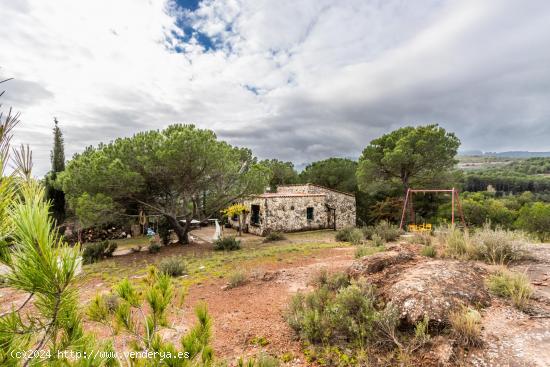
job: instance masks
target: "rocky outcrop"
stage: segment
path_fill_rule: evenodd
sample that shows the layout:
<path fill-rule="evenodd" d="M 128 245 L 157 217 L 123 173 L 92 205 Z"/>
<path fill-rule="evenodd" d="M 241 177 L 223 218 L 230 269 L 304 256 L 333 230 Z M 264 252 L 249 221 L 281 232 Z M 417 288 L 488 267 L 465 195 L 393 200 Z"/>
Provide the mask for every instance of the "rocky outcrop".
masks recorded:
<path fill-rule="evenodd" d="M 490 296 L 485 288 L 483 278 L 484 270 L 480 267 L 469 262 L 434 260 L 422 262 L 404 270 L 393 284 L 384 287 L 382 295 L 386 300 L 390 301 L 398 307 L 401 312 L 402 319 L 411 324 L 421 321 L 425 315 L 432 321 L 438 323 L 447 323 L 449 313 L 463 305 L 472 307 L 487 306 L 490 302 Z"/>
<path fill-rule="evenodd" d="M 377 286 L 380 296 L 384 301 L 393 303 L 399 309 L 403 322 L 412 325 L 424 319 L 425 314 L 432 323 L 447 323 L 450 312 L 464 305 L 473 307 L 486 306 L 490 303 L 490 297 L 484 285 L 484 278 L 485 270 L 474 263 L 451 260 L 429 260 L 415 256 L 412 252 L 393 250 L 376 254 L 357 260 L 348 270 L 348 274 L 354 278 L 365 277 Z"/>
<path fill-rule="evenodd" d="M 348 274 L 353 278 L 357 278 L 363 276 L 365 276 L 379 272 L 391 266 L 407 262 L 411 260 L 415 257 L 414 253 L 407 251 L 397 251 L 393 250 L 391 251 L 387 251 L 364 257 L 354 262 L 348 270 Z"/>

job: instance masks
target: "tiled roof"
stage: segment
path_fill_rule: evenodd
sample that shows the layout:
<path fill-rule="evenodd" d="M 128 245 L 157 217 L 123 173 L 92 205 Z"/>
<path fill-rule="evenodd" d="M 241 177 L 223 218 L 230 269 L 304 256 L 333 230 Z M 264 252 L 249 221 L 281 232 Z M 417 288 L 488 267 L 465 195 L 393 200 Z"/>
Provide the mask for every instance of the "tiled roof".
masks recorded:
<path fill-rule="evenodd" d="M 285 187 L 304 186 L 315 186 L 321 188 L 338 193 L 346 195 L 355 197 L 355 194 L 348 192 L 338 190 L 327 187 L 322 185 L 310 183 L 305 183 L 307 184 L 289 184 L 279 185 L 279 187 Z"/>
<path fill-rule="evenodd" d="M 273 193 L 266 193 L 258 195 L 255 197 L 264 198 L 268 198 L 287 197 L 324 197 L 327 195 L 325 194 L 320 194 L 300 193 L 279 193 L 275 192 Z"/>

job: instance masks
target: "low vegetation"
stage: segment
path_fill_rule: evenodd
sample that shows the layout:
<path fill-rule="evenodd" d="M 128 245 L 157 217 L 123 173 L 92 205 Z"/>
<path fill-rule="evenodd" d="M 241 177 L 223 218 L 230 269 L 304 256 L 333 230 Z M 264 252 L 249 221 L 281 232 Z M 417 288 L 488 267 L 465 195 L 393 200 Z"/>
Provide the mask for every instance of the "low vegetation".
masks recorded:
<path fill-rule="evenodd" d="M 161 273 L 168 275 L 172 277 L 176 277 L 181 276 L 188 273 L 187 265 L 183 257 L 179 256 L 174 256 L 165 258 L 158 264 L 158 268 Z"/>
<path fill-rule="evenodd" d="M 370 240 L 372 246 L 378 247 L 383 245 L 387 242 L 395 241 L 400 236 L 401 232 L 398 227 L 386 221 L 381 221 L 374 226 L 366 226 L 361 228 L 347 227 L 338 231 L 335 237 L 337 241 L 349 242 L 353 245 L 361 245 L 365 240 Z"/>
<path fill-rule="evenodd" d="M 278 359 L 265 353 L 261 353 L 255 357 L 251 357 L 247 359 L 240 358 L 237 362 L 236 366 L 239 367 L 279 367 L 280 363 Z"/>
<path fill-rule="evenodd" d="M 286 237 L 282 232 L 276 231 L 270 231 L 266 236 L 264 239 L 264 242 L 269 242 L 280 241 L 286 239 Z"/>
<path fill-rule="evenodd" d="M 370 244 L 375 247 L 379 247 L 384 246 L 385 242 L 385 241 L 382 237 L 377 234 L 373 234 L 375 235 L 372 235 Z"/>
<path fill-rule="evenodd" d="M 227 288 L 229 289 L 238 287 L 243 285 L 247 283 L 248 281 L 248 277 L 247 273 L 238 270 L 228 275 L 228 279 Z"/>
<path fill-rule="evenodd" d="M 378 252 L 384 251 L 385 247 L 383 246 L 384 245 L 380 246 L 361 245 L 356 247 L 355 252 L 354 254 L 355 258 L 360 258 L 362 257 L 371 255 Z"/>
<path fill-rule="evenodd" d="M 329 274 L 325 271 L 320 273 L 315 282 L 315 289 L 308 294 L 298 293 L 292 299 L 286 314 L 287 321 L 291 327 L 309 347 L 305 351 L 308 362 L 331 366 L 348 365 L 360 365 L 367 360 L 366 349 L 375 348 L 386 351 L 396 349 L 407 355 L 421 346 L 429 340 L 427 319 L 418 323 L 413 330 L 399 330 L 399 311 L 391 303 L 385 304 L 377 298 L 375 288 L 363 279 L 351 281 L 345 273 Z"/>
<path fill-rule="evenodd" d="M 232 251 L 239 250 L 241 247 L 241 242 L 234 237 L 233 236 L 229 236 L 227 237 L 221 238 L 215 241 L 214 242 L 214 250 L 219 251 Z"/>
<path fill-rule="evenodd" d="M 126 333 L 134 351 L 142 351 L 155 350 L 159 352 L 147 360 L 147 365 L 182 365 L 182 359 L 177 356 L 179 351 L 189 353 L 189 359 L 183 359 L 185 366 L 195 364 L 207 365 L 213 360 L 213 351 L 210 346 L 212 322 L 205 304 L 198 304 L 194 311 L 199 322 L 182 336 L 179 343 L 179 348 L 174 344 L 163 339 L 160 331 L 168 326 L 168 311 L 177 295 L 177 290 L 174 286 L 170 277 L 157 271 L 155 267 L 150 267 L 144 290 L 140 289 L 126 279 L 117 284 L 113 289 L 113 293 L 118 297 L 119 301 L 114 307 L 109 307 L 105 301 L 106 297 L 98 295 L 91 303 L 87 312 L 88 317 L 93 321 L 109 326 L 113 337 L 119 332 Z M 183 299 L 183 294 L 178 295 Z M 168 357 L 169 352 L 172 357 Z"/>
<path fill-rule="evenodd" d="M 464 307 L 453 312 L 452 312 L 449 318 L 453 335 L 459 343 L 465 346 L 477 346 L 481 344 L 481 316 L 479 312 L 471 308 Z"/>
<path fill-rule="evenodd" d="M 82 259 L 84 264 L 90 264 L 112 256 L 114 252 L 117 248 L 117 243 L 110 241 L 104 241 L 100 242 L 90 243 L 84 246 L 82 253 Z"/>
<path fill-rule="evenodd" d="M 421 255 L 424 256 L 432 258 L 436 257 L 437 253 L 437 252 L 434 246 L 432 245 L 427 245 L 429 246 L 424 246 L 421 250 Z"/>
<path fill-rule="evenodd" d="M 491 264 L 507 264 L 519 260 L 525 256 L 525 246 L 527 242 L 525 235 L 521 232 L 506 230 L 498 227 L 494 229 L 487 224 L 483 228 L 476 230 L 472 236 L 468 231 L 462 231 L 457 228 L 453 227 L 442 235 L 446 256 L 453 258 L 467 260 L 481 260 Z"/>
<path fill-rule="evenodd" d="M 530 283 L 529 279 L 526 274 L 510 271 L 506 269 L 502 269 L 495 274 L 491 275 L 488 280 L 488 287 L 491 292 L 502 297 L 509 298 L 517 309 L 524 309 L 533 293 L 533 288 Z"/>
<path fill-rule="evenodd" d="M 155 254 L 161 251 L 162 246 L 159 242 L 155 241 L 151 241 L 149 246 L 148 248 L 148 252 L 152 254 Z"/>

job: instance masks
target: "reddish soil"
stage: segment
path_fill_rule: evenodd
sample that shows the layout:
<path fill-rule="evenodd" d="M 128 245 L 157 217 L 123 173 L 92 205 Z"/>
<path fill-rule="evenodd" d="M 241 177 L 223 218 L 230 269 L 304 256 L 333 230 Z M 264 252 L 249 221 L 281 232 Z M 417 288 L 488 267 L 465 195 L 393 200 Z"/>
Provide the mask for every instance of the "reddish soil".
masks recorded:
<path fill-rule="evenodd" d="M 261 268 L 249 269 L 253 279 L 245 285 L 231 289 L 223 290 L 225 283 L 221 281 L 201 285 L 191 288 L 185 305 L 187 318 L 192 318 L 192 307 L 199 301 L 205 301 L 214 320 L 214 348 L 218 356 L 231 360 L 240 356 L 257 352 L 259 347 L 250 343 L 253 337 L 264 337 L 270 343 L 263 349 L 275 355 L 291 352 L 302 361 L 299 343 L 284 319 L 284 312 L 292 295 L 297 291 L 307 289 L 309 281 L 324 267 L 332 271 L 345 270 L 353 260 L 353 248 L 337 248 L 319 252 L 309 258 L 296 260 L 291 264 L 269 264 Z"/>

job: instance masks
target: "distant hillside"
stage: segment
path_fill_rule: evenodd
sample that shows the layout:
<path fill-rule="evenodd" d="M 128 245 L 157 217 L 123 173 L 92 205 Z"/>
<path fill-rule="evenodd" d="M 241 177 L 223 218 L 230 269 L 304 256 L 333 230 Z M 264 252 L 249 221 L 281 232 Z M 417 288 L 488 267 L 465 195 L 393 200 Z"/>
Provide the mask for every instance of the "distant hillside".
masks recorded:
<path fill-rule="evenodd" d="M 519 151 L 515 151 L 493 152 L 483 152 L 479 150 L 466 150 L 459 152 L 459 156 L 477 156 L 488 157 L 511 158 L 523 158 L 546 157 L 550 157 L 550 152 L 541 152 Z"/>

